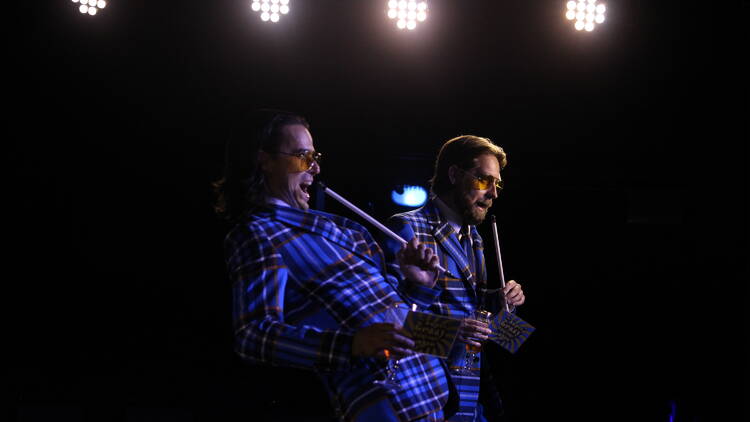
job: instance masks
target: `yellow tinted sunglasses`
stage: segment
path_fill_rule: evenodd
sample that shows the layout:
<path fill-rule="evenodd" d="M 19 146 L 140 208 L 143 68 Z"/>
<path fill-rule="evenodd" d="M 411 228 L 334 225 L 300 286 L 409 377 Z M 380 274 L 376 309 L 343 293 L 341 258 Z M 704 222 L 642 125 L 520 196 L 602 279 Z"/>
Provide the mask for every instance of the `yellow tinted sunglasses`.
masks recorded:
<path fill-rule="evenodd" d="M 504 185 L 504 181 L 501 179 L 497 179 L 489 175 L 477 176 L 464 170 L 459 167 L 458 169 L 462 172 L 470 176 L 474 179 L 472 185 L 473 188 L 477 190 L 487 190 L 494 184 L 495 188 L 499 191 L 503 190 Z"/>
<path fill-rule="evenodd" d="M 318 163 L 319 166 L 322 159 L 322 154 L 318 152 L 306 150 L 295 153 L 288 153 L 279 151 L 271 152 L 274 154 L 279 154 L 294 157 L 296 158 L 290 166 L 289 171 L 296 172 L 307 171 L 311 169 L 314 163 Z"/>

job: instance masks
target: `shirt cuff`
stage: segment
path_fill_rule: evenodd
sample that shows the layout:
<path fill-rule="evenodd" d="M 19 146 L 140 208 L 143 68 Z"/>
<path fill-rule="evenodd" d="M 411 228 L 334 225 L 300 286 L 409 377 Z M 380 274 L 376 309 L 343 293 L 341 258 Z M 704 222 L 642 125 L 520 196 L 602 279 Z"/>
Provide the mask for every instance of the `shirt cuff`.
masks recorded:
<path fill-rule="evenodd" d="M 349 330 L 336 330 L 324 333 L 323 346 L 321 349 L 319 359 L 316 365 L 316 369 L 322 371 L 329 372 L 345 371 L 351 369 L 353 343 L 354 333 Z"/>

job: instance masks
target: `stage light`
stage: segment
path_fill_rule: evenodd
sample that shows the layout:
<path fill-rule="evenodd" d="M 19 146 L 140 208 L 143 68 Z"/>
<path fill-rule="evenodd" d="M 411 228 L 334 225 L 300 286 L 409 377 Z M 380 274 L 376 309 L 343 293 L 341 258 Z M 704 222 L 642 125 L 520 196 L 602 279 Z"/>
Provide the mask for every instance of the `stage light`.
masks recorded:
<path fill-rule="evenodd" d="M 263 22 L 273 22 L 275 23 L 279 21 L 281 16 L 289 13 L 290 10 L 289 5 L 289 0 L 251 0 L 251 10 L 254 12 L 260 12 L 260 17 Z"/>
<path fill-rule="evenodd" d="M 597 4 L 597 0 L 571 0 L 566 3 L 566 10 L 565 15 L 566 19 L 576 21 L 574 25 L 576 30 L 585 30 L 589 32 L 594 30 L 597 24 L 604 23 L 606 7 L 604 4 Z"/>
<path fill-rule="evenodd" d="M 418 207 L 423 205 L 427 199 L 427 191 L 423 188 L 419 186 L 413 186 L 405 185 L 403 188 L 403 193 L 399 193 L 400 189 L 394 189 L 391 193 L 391 198 L 393 202 L 399 205 L 411 207 Z"/>
<path fill-rule="evenodd" d="M 388 10 L 387 15 L 389 19 L 396 20 L 396 26 L 400 29 L 414 30 L 416 27 L 418 22 L 423 22 L 427 16 L 427 4 L 425 1 L 409 0 L 388 0 Z"/>
<path fill-rule="evenodd" d="M 92 16 L 96 15 L 99 9 L 104 9 L 107 4 L 105 0 L 71 0 L 75 3 L 80 3 L 78 8 L 80 13 L 84 14 L 88 14 Z"/>

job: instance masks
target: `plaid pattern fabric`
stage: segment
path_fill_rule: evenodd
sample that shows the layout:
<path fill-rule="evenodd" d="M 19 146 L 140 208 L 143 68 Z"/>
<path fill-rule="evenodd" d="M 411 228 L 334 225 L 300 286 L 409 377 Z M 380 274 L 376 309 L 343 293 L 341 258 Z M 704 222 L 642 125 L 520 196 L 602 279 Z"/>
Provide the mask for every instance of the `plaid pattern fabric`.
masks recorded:
<path fill-rule="evenodd" d="M 353 358 L 351 352 L 353 335 L 357 329 L 384 320 L 383 310 L 394 303 L 405 302 L 431 303 L 438 295 L 429 288 L 406 288 L 400 294 L 398 280 L 386 274 L 382 250 L 363 226 L 345 218 L 314 211 L 303 211 L 287 207 L 270 206 L 257 209 L 227 235 L 225 245 L 228 270 L 233 286 L 233 309 L 236 352 L 247 362 L 311 369 L 316 372 L 327 387 L 334 407 L 341 420 L 356 420 L 359 412 L 386 397 L 395 413 L 394 420 L 405 421 L 423 418 L 440 411 L 448 400 L 449 386 L 444 365 L 439 359 L 424 355 L 416 355 L 400 360 L 399 382 L 406 387 L 394 394 L 389 394 L 371 381 L 384 378 L 384 363 L 375 359 Z"/>
<path fill-rule="evenodd" d="M 424 207 L 408 212 L 395 215 L 389 219 L 388 224 L 391 229 L 407 241 L 416 236 L 419 242 L 431 248 L 439 258 L 440 263 L 447 271 L 440 276 L 434 288 L 439 294 L 439 298 L 427 307 L 428 312 L 462 319 L 471 316 L 479 304 L 479 299 L 485 300 L 485 308 L 495 313 L 500 309 L 501 300 L 497 290 L 486 290 L 486 265 L 484 259 L 482 239 L 475 226 L 471 226 L 471 235 L 476 263 L 476 274 L 471 272 L 471 267 L 457 234 L 446 219 L 442 216 L 436 204 L 431 199 Z M 501 400 L 491 373 L 484 371 L 480 380 L 480 368 L 483 357 L 481 352 L 478 360 L 473 364 L 473 375 L 464 375 L 457 373 L 463 364 L 466 351 L 464 343 L 456 342 L 450 354 L 447 362 L 451 370 L 451 378 L 459 393 L 459 410 L 452 418 L 456 420 L 484 420 L 476 409 L 483 407 L 486 415 L 494 416 L 502 413 Z M 403 279 L 394 255 L 400 247 L 394 240 L 386 239 L 384 243 L 389 272 Z M 482 406 L 477 407 L 480 395 L 480 382 L 482 391 Z"/>

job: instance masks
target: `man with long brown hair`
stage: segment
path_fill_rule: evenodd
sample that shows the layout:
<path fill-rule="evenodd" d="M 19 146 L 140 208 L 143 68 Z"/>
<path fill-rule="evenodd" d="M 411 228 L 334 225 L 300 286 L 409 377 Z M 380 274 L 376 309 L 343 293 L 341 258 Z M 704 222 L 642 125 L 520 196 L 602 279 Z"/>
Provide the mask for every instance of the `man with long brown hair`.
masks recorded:
<path fill-rule="evenodd" d="M 409 287 L 386 273 L 382 250 L 363 226 L 345 218 L 309 209 L 309 188 L 320 171 L 321 154 L 316 152 L 308 124 L 302 117 L 284 112 L 267 111 L 255 113 L 228 143 L 224 177 L 214 185 L 218 194 L 217 211 L 235 224 L 225 240 L 227 265 L 233 287 L 235 350 L 248 363 L 308 369 L 316 373 L 329 394 L 335 415 L 344 421 L 442 421 L 450 393 L 447 371 L 443 362 L 431 356 L 413 353 L 414 343 L 401 329 L 386 318 L 389 309 L 414 303 L 427 308 L 437 297 L 431 286 L 435 281 L 437 260 L 430 249 L 413 241 L 397 253 L 403 276 L 409 278 Z M 391 393 L 375 381 L 385 378 L 384 356 L 400 357 L 398 375 L 404 387 Z"/>

